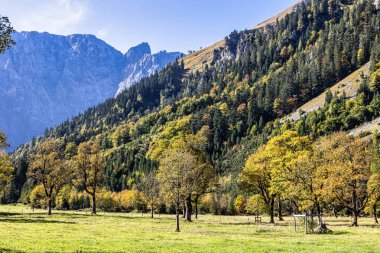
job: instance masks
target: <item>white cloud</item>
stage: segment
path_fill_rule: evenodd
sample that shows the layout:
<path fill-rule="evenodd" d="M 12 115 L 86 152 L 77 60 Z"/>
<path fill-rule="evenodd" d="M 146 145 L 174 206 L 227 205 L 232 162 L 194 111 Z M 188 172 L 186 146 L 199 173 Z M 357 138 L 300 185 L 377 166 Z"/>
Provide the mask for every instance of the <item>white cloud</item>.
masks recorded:
<path fill-rule="evenodd" d="M 29 12 L 24 14 L 24 16 L 19 19 L 15 25 L 16 29 L 19 30 L 32 31 L 30 30 L 44 31 L 61 34 L 70 33 L 75 32 L 75 27 L 79 24 L 84 20 L 85 20 L 88 14 L 88 0 L 53 0 L 51 1 L 44 1 L 44 4 L 38 6 L 38 9 L 29 10 Z"/>
<path fill-rule="evenodd" d="M 108 35 L 108 31 L 107 30 L 103 28 L 103 29 L 98 30 L 95 35 L 99 38 L 104 39 L 102 40 L 106 39 L 107 35 Z"/>

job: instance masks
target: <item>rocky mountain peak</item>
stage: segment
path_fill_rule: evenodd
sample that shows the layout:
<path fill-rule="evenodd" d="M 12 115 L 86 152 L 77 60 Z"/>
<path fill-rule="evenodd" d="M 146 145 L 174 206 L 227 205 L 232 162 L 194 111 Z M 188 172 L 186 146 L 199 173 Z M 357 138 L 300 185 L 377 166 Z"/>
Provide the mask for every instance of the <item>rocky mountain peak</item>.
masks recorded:
<path fill-rule="evenodd" d="M 126 61 L 129 63 L 135 63 L 143 57 L 145 56 L 143 55 L 149 55 L 151 54 L 151 50 L 150 45 L 146 42 L 144 42 L 130 49 L 129 49 L 125 55 Z"/>

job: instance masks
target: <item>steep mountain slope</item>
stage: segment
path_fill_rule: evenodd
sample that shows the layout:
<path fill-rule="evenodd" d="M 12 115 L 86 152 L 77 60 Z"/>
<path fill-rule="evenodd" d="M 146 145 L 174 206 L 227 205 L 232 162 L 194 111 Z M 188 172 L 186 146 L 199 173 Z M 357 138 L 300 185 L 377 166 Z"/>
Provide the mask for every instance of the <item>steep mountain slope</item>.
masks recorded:
<path fill-rule="evenodd" d="M 123 91 L 142 79 L 144 77 L 149 76 L 160 70 L 165 66 L 181 56 L 182 54 L 175 52 L 171 52 L 161 51 L 155 54 L 151 54 L 151 51 L 149 46 L 146 42 L 141 45 L 131 49 L 125 54 L 126 64 L 123 71 L 123 81 L 119 83 L 118 88 L 116 95 L 120 94 Z M 136 54 L 132 52 L 137 50 L 139 50 Z"/>
<path fill-rule="evenodd" d="M 220 52 L 222 51 L 225 46 L 225 41 L 223 40 L 217 42 L 212 45 L 196 51 L 192 53 L 185 56 L 184 59 L 185 69 L 191 72 L 202 71 L 206 65 L 211 65 L 217 61 L 220 56 Z M 291 6 L 282 12 L 259 24 L 255 26 L 252 30 L 260 29 L 269 26 L 273 26 L 277 21 L 281 21 L 288 14 L 294 12 L 296 8 L 302 1 L 299 2 Z"/>
<path fill-rule="evenodd" d="M 12 149 L 36 136 L 42 134 L 45 129 L 81 112 L 87 108 L 114 96 L 121 81 L 126 80 L 119 88 L 119 90 L 131 85 L 145 76 L 153 73 L 181 55 L 177 53 L 171 53 L 161 52 L 152 56 L 148 43 L 143 44 L 131 49 L 128 53 L 124 55 L 104 42 L 91 35 L 81 35 L 59 36 L 46 33 L 29 32 L 15 33 L 13 37 L 17 44 L 3 55 L 0 55 L 0 85 L 1 89 L 0 98 L 0 129 L 3 129 L 8 137 Z"/>
<path fill-rule="evenodd" d="M 363 81 L 363 77 L 368 77 L 370 72 L 370 63 L 368 63 L 363 66 L 327 90 L 320 95 L 298 108 L 296 111 L 288 115 L 282 119 L 283 121 L 288 120 L 295 121 L 299 120 L 303 116 L 304 116 L 313 111 L 315 111 L 324 106 L 326 97 L 328 90 L 333 94 L 341 95 L 341 94 L 345 93 L 348 98 L 352 98 L 355 97 L 357 91 L 360 85 Z"/>
<path fill-rule="evenodd" d="M 216 51 L 217 51 L 224 47 L 224 41 L 220 41 L 210 46 L 200 50 L 194 52 L 184 57 L 183 59 L 185 66 L 185 68 L 191 72 L 203 70 L 205 65 L 208 64 L 210 65 L 216 58 L 217 56 Z"/>

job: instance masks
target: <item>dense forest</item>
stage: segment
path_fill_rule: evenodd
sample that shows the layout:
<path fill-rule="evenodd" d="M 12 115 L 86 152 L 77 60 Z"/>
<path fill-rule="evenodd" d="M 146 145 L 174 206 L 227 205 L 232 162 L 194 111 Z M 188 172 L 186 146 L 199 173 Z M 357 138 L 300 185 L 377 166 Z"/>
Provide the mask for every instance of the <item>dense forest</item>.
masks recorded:
<path fill-rule="evenodd" d="M 380 116 L 380 12 L 374 1 L 334 0 L 306 0 L 299 4 L 294 11 L 275 23 L 256 30 L 235 31 L 225 38 L 225 46 L 214 51 L 214 60 L 199 71 L 189 71 L 181 58 L 158 73 L 144 79 L 116 97 L 94 107 L 52 129 L 48 129 L 45 134 L 18 148 L 12 155 L 14 166 L 13 178 L 3 193 L 2 202 L 6 203 L 19 201 L 37 206 L 52 206 L 63 209 L 78 209 L 93 206 L 97 195 L 98 206 L 106 210 L 140 210 L 155 209 L 159 212 L 174 212 L 183 207 L 189 220 L 194 205 L 202 211 L 223 214 L 271 212 L 273 222 L 274 208 L 281 219 L 281 211 L 289 213 L 307 210 L 321 213 L 322 209 L 342 213 L 351 212 L 356 218 L 363 212 L 375 212 L 380 198 L 372 198 L 379 188 L 370 188 L 373 194 L 369 194 L 366 187 L 375 180 L 371 173 L 377 172 L 378 136 L 371 142 L 336 133 L 330 139 L 336 143 L 327 143 L 324 136 L 341 131 L 347 131 Z M 318 179 L 321 185 L 332 184 L 325 176 L 310 174 L 313 170 L 337 176 L 328 167 L 316 164 L 302 166 L 297 162 L 310 152 L 317 157 L 324 155 L 325 162 L 337 160 L 342 161 L 334 167 L 339 172 L 339 168 L 346 169 L 347 157 L 337 159 L 339 152 L 347 147 L 353 152 L 362 152 L 364 158 L 354 162 L 366 169 L 365 176 L 351 171 L 352 175 L 360 177 L 360 192 L 356 196 L 355 204 L 336 201 L 340 196 L 332 196 L 336 186 L 320 190 L 303 188 L 297 173 Z M 302 117 L 296 123 L 281 119 L 370 61 L 370 77 L 365 75 L 355 98 L 329 93 L 323 107 Z M 50 178 L 41 177 L 41 161 L 45 159 L 62 172 L 72 168 L 76 173 L 60 174 L 62 182 L 46 183 L 59 176 L 52 169 Z M 168 178 L 175 168 L 176 172 L 187 176 L 175 196 L 167 182 L 177 178 Z M 256 181 L 264 177 L 252 176 L 264 165 L 268 159 L 276 162 L 267 164 L 264 175 L 265 187 L 257 187 Z M 149 191 L 157 184 L 166 194 L 162 198 Z M 305 195 L 295 196 L 286 190 L 289 183 Z M 286 177 L 280 169 L 281 158 L 289 171 Z M 290 150 L 276 150 L 276 141 Z M 319 169 L 299 172 L 298 167 Z M 348 146 L 352 142 L 357 142 L 357 147 Z M 316 143 L 324 143 L 325 151 Z M 326 155 L 326 149 L 330 149 L 330 156 Z M 341 198 L 351 198 L 348 193 Z M 366 209 L 371 203 L 372 211 Z"/>

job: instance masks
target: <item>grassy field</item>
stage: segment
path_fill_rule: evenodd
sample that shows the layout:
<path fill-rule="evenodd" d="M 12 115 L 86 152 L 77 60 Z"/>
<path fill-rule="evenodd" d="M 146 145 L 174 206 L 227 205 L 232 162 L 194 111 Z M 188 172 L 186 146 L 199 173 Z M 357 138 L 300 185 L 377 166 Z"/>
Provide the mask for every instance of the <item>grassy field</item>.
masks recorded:
<path fill-rule="evenodd" d="M 363 218 L 358 221 L 363 225 L 357 228 L 348 227 L 351 218 L 327 218 L 327 222 L 334 233 L 330 235 L 306 235 L 301 232 L 295 233 L 290 218 L 274 226 L 265 223 L 266 217 L 261 225 L 249 224 L 253 217 L 241 216 L 237 217 L 202 215 L 198 220 L 191 223 L 181 222 L 181 233 L 174 233 L 175 223 L 174 216 L 162 215 L 154 219 L 150 219 L 147 214 L 143 217 L 139 214 L 103 213 L 96 216 L 92 216 L 83 212 L 56 212 L 50 217 L 46 216 L 43 210 L 37 210 L 33 213 L 24 206 L 0 206 L 0 252 L 380 252 L 380 226 L 373 226 L 372 220 L 368 218 Z"/>

